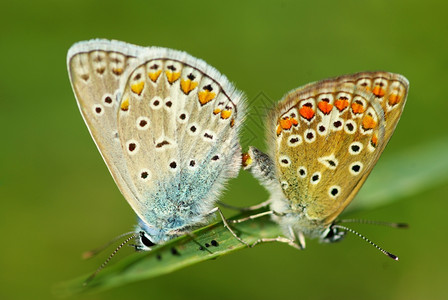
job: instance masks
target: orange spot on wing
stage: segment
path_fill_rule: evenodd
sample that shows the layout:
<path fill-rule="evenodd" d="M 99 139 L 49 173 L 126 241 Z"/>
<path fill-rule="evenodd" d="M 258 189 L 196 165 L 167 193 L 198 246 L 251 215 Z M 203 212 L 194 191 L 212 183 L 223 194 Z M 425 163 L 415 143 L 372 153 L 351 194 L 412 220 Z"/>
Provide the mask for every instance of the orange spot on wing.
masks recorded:
<path fill-rule="evenodd" d="M 378 142 L 378 138 L 376 134 L 374 134 L 371 140 L 371 145 L 374 147 L 376 147 Z"/>
<path fill-rule="evenodd" d="M 360 103 L 356 102 L 353 102 L 351 106 L 352 108 L 353 113 L 358 114 L 363 113 L 365 110 L 364 106 Z"/>
<path fill-rule="evenodd" d="M 282 130 L 282 129 L 281 125 L 278 125 L 276 131 L 277 136 L 279 136 L 281 134 Z"/>
<path fill-rule="evenodd" d="M 330 113 L 333 107 L 334 106 L 326 101 L 320 101 L 318 104 L 319 109 L 326 115 Z"/>
<path fill-rule="evenodd" d="M 375 96 L 379 97 L 383 97 L 384 96 L 386 92 L 381 86 L 377 85 L 373 88 L 372 92 Z"/>
<path fill-rule="evenodd" d="M 121 104 L 121 110 L 124 111 L 128 111 L 129 107 L 129 98 L 125 99 Z"/>
<path fill-rule="evenodd" d="M 198 83 L 198 82 L 191 81 L 190 79 L 184 80 L 183 78 L 180 83 L 182 91 L 187 95 L 194 89 L 197 87 Z"/>
<path fill-rule="evenodd" d="M 144 81 L 131 85 L 131 89 L 133 93 L 140 95 L 141 95 L 142 91 L 144 87 Z"/>
<path fill-rule="evenodd" d="M 181 74 L 182 73 L 178 72 L 165 71 L 168 82 L 171 84 L 177 80 L 178 80 Z"/>
<path fill-rule="evenodd" d="M 156 82 L 156 81 L 160 75 L 162 71 L 163 70 L 159 70 L 155 72 L 152 72 L 148 73 L 149 78 L 154 82 Z"/>
<path fill-rule="evenodd" d="M 314 111 L 311 107 L 307 106 L 302 106 L 299 110 L 299 114 L 304 118 L 308 120 L 311 120 L 314 116 L 315 112 Z"/>
<path fill-rule="evenodd" d="M 207 90 L 203 90 L 198 93 L 198 97 L 201 104 L 201 105 L 205 105 L 206 104 L 212 100 L 216 97 L 216 94 Z"/>
<path fill-rule="evenodd" d="M 289 130 L 292 126 L 293 125 L 292 120 L 288 117 L 284 117 L 286 118 L 280 119 L 279 123 L 280 122 L 281 129 L 284 129 Z"/>
<path fill-rule="evenodd" d="M 234 127 L 235 123 L 235 119 L 233 118 L 230 123 L 230 127 Z"/>
<path fill-rule="evenodd" d="M 392 93 L 389 97 L 388 101 L 389 105 L 393 106 L 394 105 L 398 104 L 400 102 L 401 98 L 398 94 L 394 93 Z"/>
<path fill-rule="evenodd" d="M 341 98 L 335 101 L 335 105 L 339 111 L 342 111 L 348 107 L 349 103 L 347 98 L 343 97 L 341 97 Z"/>
<path fill-rule="evenodd" d="M 376 122 L 373 118 L 372 116 L 368 115 L 366 116 L 365 116 L 362 122 L 362 125 L 364 129 L 369 130 L 367 129 L 372 129 L 376 126 Z"/>
<path fill-rule="evenodd" d="M 221 109 L 219 108 L 215 108 L 213 112 L 214 115 L 216 115 L 221 112 Z"/>
<path fill-rule="evenodd" d="M 121 68 L 113 68 L 112 71 L 115 75 L 121 75 L 123 73 L 123 69 Z"/>
<path fill-rule="evenodd" d="M 228 119 L 231 115 L 231 110 L 223 110 L 221 113 L 221 118 L 224 119 Z"/>

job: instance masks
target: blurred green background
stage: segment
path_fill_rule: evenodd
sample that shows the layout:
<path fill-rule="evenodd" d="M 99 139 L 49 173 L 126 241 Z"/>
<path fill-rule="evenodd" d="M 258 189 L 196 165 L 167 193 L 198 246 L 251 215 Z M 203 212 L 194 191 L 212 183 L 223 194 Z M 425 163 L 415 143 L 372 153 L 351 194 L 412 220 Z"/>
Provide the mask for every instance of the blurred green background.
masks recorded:
<path fill-rule="evenodd" d="M 382 157 L 397 155 L 416 145 L 424 145 L 435 139 L 448 138 L 445 125 L 448 111 L 446 92 L 448 61 L 448 1 L 331 1 L 129 1 L 56 0 L 50 1 L 6 1 L 2 3 L 0 23 L 0 122 L 2 135 L 0 151 L 0 222 L 2 245 L 0 249 L 0 299 L 51 299 L 54 284 L 93 271 L 102 263 L 109 251 L 90 261 L 81 261 L 80 254 L 131 228 L 135 221 L 134 213 L 118 191 L 89 134 L 76 105 L 66 72 L 66 52 L 74 42 L 98 37 L 121 40 L 141 45 L 155 45 L 184 50 L 216 67 L 246 93 L 251 108 L 242 145 L 246 149 L 249 144 L 264 148 L 264 133 L 260 125 L 264 103 L 277 100 L 286 92 L 305 83 L 333 76 L 367 70 L 385 70 L 404 74 L 411 82 L 408 102 L 399 125 Z M 400 262 L 393 261 L 352 235 L 340 244 L 324 245 L 309 240 L 307 250 L 300 252 L 282 244 L 267 244 L 190 267 L 165 276 L 132 284 L 81 299 L 181 299 L 196 298 L 319 299 L 447 299 L 447 231 L 448 187 L 445 183 L 384 207 L 352 213 L 345 216 L 376 220 L 405 221 L 411 224 L 409 231 L 358 225 L 352 226 L 400 257 Z M 231 181 L 222 201 L 237 205 L 254 204 L 267 199 L 267 194 L 250 175 L 242 172 L 238 178 Z M 133 253 L 128 249 L 119 254 L 116 260 Z M 388 168 L 380 159 L 377 168 Z"/>

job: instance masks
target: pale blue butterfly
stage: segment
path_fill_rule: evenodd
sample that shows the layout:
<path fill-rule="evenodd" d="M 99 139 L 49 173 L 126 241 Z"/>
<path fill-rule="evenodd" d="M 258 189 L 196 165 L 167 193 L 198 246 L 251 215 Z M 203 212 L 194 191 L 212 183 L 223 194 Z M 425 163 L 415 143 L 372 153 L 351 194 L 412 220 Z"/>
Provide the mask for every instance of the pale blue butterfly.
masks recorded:
<path fill-rule="evenodd" d="M 244 96 L 229 81 L 214 68 L 184 52 L 158 47 L 142 47 L 117 41 L 92 40 L 77 43 L 69 49 L 67 60 L 71 83 L 81 112 L 89 130 L 119 189 L 138 216 L 138 223 L 133 236 L 125 242 L 137 237 L 136 248 L 140 250 L 150 250 L 152 246 L 184 234 L 206 223 L 211 215 L 220 210 L 214 205 L 227 180 L 239 174 L 241 160 L 241 149 L 238 138 L 245 110 Z"/>

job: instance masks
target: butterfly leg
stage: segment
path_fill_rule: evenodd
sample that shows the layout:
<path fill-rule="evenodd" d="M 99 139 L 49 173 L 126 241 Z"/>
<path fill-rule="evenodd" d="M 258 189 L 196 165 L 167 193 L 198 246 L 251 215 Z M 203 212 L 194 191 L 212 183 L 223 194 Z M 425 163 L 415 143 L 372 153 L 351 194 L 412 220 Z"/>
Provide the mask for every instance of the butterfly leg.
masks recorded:
<path fill-rule="evenodd" d="M 305 237 L 303 233 L 299 231 L 300 232 L 295 232 L 291 226 L 289 226 L 288 229 L 290 236 L 293 236 L 296 244 L 299 248 L 297 249 L 301 250 L 305 249 L 306 246 Z"/>
<path fill-rule="evenodd" d="M 267 211 L 260 213 L 252 215 L 249 216 L 241 219 L 235 220 L 230 220 L 230 222 L 234 224 L 241 223 L 246 221 L 251 220 L 262 217 L 267 215 L 271 215 L 276 213 L 275 212 L 270 210 L 271 211 Z"/>
<path fill-rule="evenodd" d="M 295 241 L 284 237 L 278 236 L 280 237 L 272 238 L 263 238 L 258 240 L 250 246 L 251 248 L 261 243 L 272 242 L 276 242 L 285 243 L 299 250 L 303 250 L 303 248 Z"/>
<path fill-rule="evenodd" d="M 258 209 L 269 206 L 271 203 L 272 202 L 270 198 L 269 200 L 263 202 L 256 205 L 251 206 L 247 207 L 239 207 L 227 204 L 220 201 L 218 203 L 222 206 L 226 208 L 243 212 L 250 211 L 258 210 Z"/>
<path fill-rule="evenodd" d="M 294 238 L 295 239 L 291 239 L 284 237 L 279 236 L 275 238 L 262 238 L 258 240 L 250 246 L 251 248 L 256 246 L 257 244 L 269 242 L 276 242 L 285 243 L 292 247 L 297 248 L 295 249 L 301 250 L 305 249 L 305 240 L 304 236 L 302 232 L 298 232 L 297 234 L 294 232 L 292 227 L 288 227 L 288 229 L 290 233 Z"/>
<path fill-rule="evenodd" d="M 239 241 L 249 247 L 250 247 L 250 245 L 238 236 L 229 225 L 227 220 L 224 216 L 222 212 L 219 207 L 216 207 L 206 214 L 211 215 L 217 212 L 218 212 L 223 222 L 225 228 L 227 228 L 232 235 Z"/>

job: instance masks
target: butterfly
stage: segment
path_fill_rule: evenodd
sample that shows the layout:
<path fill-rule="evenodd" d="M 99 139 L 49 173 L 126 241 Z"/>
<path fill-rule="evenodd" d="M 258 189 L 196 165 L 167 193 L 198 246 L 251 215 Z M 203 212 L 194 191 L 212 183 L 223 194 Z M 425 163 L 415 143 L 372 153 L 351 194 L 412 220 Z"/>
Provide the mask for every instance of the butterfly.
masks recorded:
<path fill-rule="evenodd" d="M 278 241 L 286 243 L 300 249 L 305 248 L 305 237 L 318 238 L 324 242 L 334 242 L 340 240 L 347 230 L 357 234 L 392 258 L 397 257 L 380 248 L 356 232 L 334 221 L 353 199 L 372 170 L 396 128 L 406 102 L 409 83 L 404 76 L 386 72 L 364 72 L 311 83 L 287 93 L 269 114 L 267 128 L 267 142 L 269 149 L 267 154 L 251 146 L 243 158 L 243 165 L 267 188 L 271 195 L 266 204 L 270 204 L 271 210 L 258 216 L 271 214 L 273 219 L 281 226 L 285 236 L 272 239 L 262 239 L 258 242 Z M 403 223 L 395 227 L 406 227 Z"/>
<path fill-rule="evenodd" d="M 225 220 L 215 203 L 226 182 L 237 175 L 241 166 L 241 148 L 239 142 L 239 133 L 242 125 L 245 108 L 244 96 L 223 75 L 200 59 L 195 58 L 184 52 L 158 47 L 142 47 L 122 42 L 97 39 L 74 44 L 68 51 L 67 62 L 71 84 L 80 110 L 88 129 L 119 189 L 137 215 L 138 223 L 132 236 L 126 242 L 136 237 L 136 250 L 149 250 L 156 244 L 161 244 L 173 238 L 185 234 L 207 222 L 210 216 L 218 211 Z"/>

